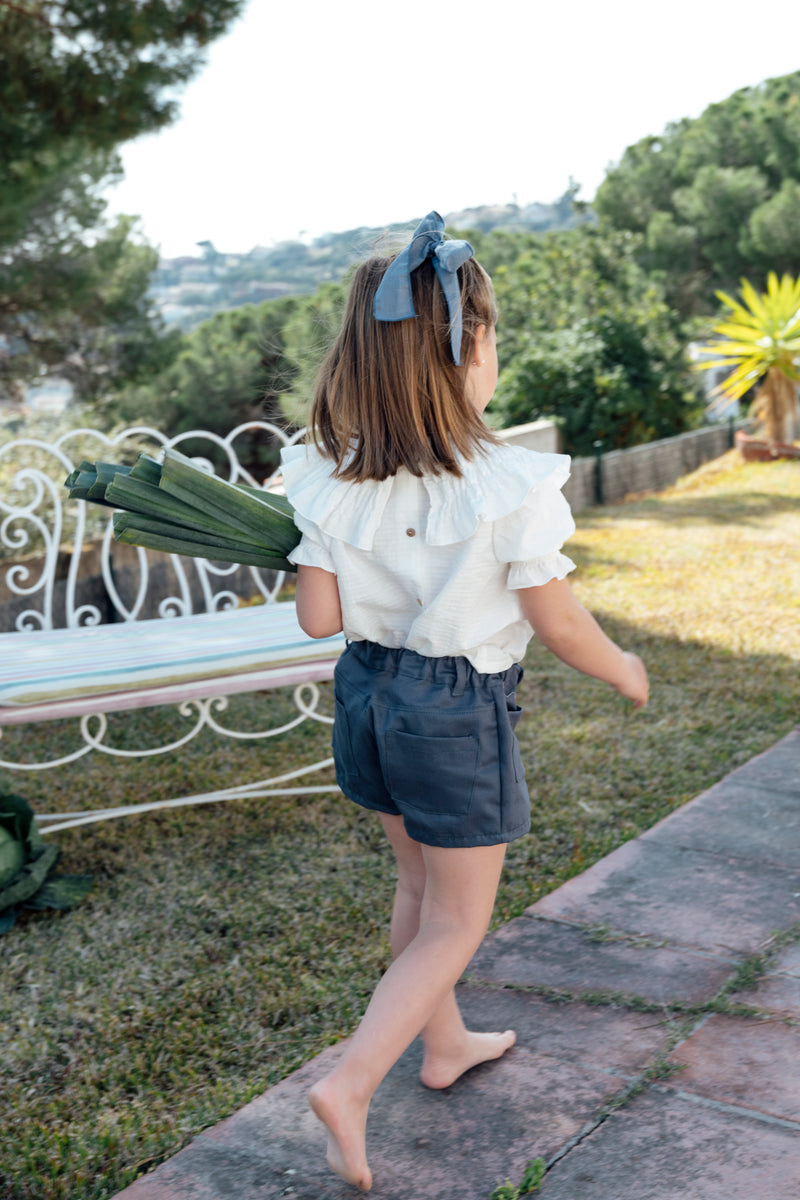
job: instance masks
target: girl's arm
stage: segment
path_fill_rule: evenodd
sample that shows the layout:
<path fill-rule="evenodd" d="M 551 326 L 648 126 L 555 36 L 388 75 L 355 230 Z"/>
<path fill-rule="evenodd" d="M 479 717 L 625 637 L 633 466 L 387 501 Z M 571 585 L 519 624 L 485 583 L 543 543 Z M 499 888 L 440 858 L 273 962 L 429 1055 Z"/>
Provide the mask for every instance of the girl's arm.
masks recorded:
<path fill-rule="evenodd" d="M 298 621 L 304 632 L 313 638 L 325 638 L 341 631 L 343 627 L 340 600 L 336 575 L 321 568 L 300 564 L 297 571 L 296 602 Z"/>
<path fill-rule="evenodd" d="M 524 614 L 539 640 L 568 665 L 586 674 L 603 680 L 640 708 L 647 703 L 649 692 L 647 673 L 641 659 L 635 654 L 622 651 L 602 630 L 594 618 L 576 599 L 567 581 L 554 579 L 543 585 L 518 590 Z"/>

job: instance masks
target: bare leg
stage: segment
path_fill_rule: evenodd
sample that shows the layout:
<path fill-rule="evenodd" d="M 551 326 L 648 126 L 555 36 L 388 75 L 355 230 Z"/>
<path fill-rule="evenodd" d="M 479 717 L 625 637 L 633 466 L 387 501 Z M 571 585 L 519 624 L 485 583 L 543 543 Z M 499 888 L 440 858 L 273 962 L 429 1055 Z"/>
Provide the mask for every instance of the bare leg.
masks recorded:
<path fill-rule="evenodd" d="M 465 1028 L 452 988 L 421 1031 L 425 1052 L 420 1078 L 425 1086 L 436 1089 L 448 1087 L 464 1072 L 481 1063 L 500 1057 L 516 1040 L 515 1031 L 491 1032 L 470 1031 Z M 391 923 L 391 946 L 393 958 L 397 958 L 417 934 L 426 878 L 425 864 L 421 846 L 406 833 L 402 817 L 382 815 L 381 820 L 397 859 L 398 877 Z"/>
<path fill-rule="evenodd" d="M 363 1019 L 334 1070 L 311 1089 L 310 1104 L 317 1115 L 329 1130 L 328 1162 L 343 1179 L 367 1191 L 373 1182 L 366 1158 L 365 1136 L 368 1107 L 376 1088 L 394 1063 L 442 1005 L 480 943 L 490 919 L 505 852 L 505 845 L 464 849 L 421 846 L 425 870 L 425 887 L 420 908 L 418 931 L 389 968 L 377 986 Z"/>

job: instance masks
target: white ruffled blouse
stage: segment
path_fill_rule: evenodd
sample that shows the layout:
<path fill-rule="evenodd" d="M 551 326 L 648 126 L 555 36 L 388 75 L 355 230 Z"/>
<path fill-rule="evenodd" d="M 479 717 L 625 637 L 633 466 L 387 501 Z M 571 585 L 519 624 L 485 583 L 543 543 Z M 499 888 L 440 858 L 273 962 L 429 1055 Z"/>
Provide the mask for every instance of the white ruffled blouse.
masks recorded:
<path fill-rule="evenodd" d="M 561 489 L 569 475 L 570 457 L 504 445 L 460 463 L 464 474 L 416 477 L 404 469 L 384 481 L 347 482 L 333 476 L 333 462 L 312 446 L 293 446 L 282 451 L 283 479 L 303 539 L 289 557 L 294 563 L 319 567 L 336 574 L 347 640 L 370 640 L 391 648 L 406 647 L 429 657 L 463 655 L 482 673 L 502 672 L 522 657 L 533 632 L 523 613 L 516 590 L 564 578 L 575 565 L 560 549 L 576 528 Z"/>

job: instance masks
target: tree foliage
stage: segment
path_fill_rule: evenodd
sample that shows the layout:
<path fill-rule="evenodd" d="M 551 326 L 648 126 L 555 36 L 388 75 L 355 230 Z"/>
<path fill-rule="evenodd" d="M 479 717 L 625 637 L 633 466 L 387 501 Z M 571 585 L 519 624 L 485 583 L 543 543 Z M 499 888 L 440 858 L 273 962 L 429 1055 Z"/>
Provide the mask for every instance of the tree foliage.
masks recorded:
<path fill-rule="evenodd" d="M 308 420 L 317 370 L 339 328 L 347 290 L 339 283 L 328 283 L 309 296 L 288 297 L 220 312 L 188 334 L 179 336 L 179 349 L 162 370 L 119 391 L 107 407 L 108 416 L 128 422 L 149 422 L 173 436 L 199 427 L 226 437 L 234 427 L 256 420 L 266 420 L 281 426 L 300 427 Z M 237 440 L 241 458 L 254 470 L 277 462 L 277 445 L 268 437 L 256 431 Z"/>
<path fill-rule="evenodd" d="M 632 231 L 643 236 L 638 261 L 663 281 L 667 299 L 684 315 L 713 312 L 715 290 L 735 288 L 742 276 L 761 281 L 769 270 L 794 274 L 800 271 L 800 71 L 736 92 L 723 102 L 710 106 L 699 118 L 670 124 L 661 136 L 651 136 L 627 148 L 618 166 L 610 171 L 598 190 L 594 205 L 600 217 L 616 229 Z"/>
<path fill-rule="evenodd" d="M 96 196 L 106 172 L 106 159 L 87 163 L 83 172 L 29 213 L 25 241 L 0 256 L 0 389 L 12 394 L 26 381 L 46 372 L 68 379 L 85 402 L 96 401 L 137 374 L 161 368 L 174 350 L 175 336 L 164 332 L 146 292 L 157 261 L 157 252 L 136 236 L 134 218 L 119 217 L 112 226 L 98 219 L 103 206 Z M 76 230 L 91 231 L 91 238 L 79 235 Z"/>
<path fill-rule="evenodd" d="M 243 6 L 243 0 L 61 0 L 0 0 L 0 387 L 13 394 L 23 382 L 49 370 L 71 379 L 85 400 L 100 396 L 125 376 L 160 367 L 171 352 L 172 339 L 162 339 L 145 293 L 156 262 L 156 253 L 133 235 L 133 221 L 105 224 L 102 191 L 121 169 L 113 148 L 122 141 L 165 125 L 176 113 L 176 87 L 186 81 L 202 62 L 203 47 L 226 28 Z"/>
<path fill-rule="evenodd" d="M 568 453 L 591 454 L 597 439 L 608 449 L 621 448 L 680 432 L 697 423 L 701 405 L 685 352 L 686 337 L 679 320 L 666 304 L 660 286 L 648 277 L 637 261 L 640 239 L 628 233 L 586 228 L 541 236 L 494 234 L 479 242 L 478 256 L 494 278 L 499 311 L 498 344 L 502 370 L 492 409 L 504 426 L 545 418 L 557 419 Z"/>
<path fill-rule="evenodd" d="M 682 431 L 695 423 L 698 413 L 697 386 L 684 353 L 685 338 L 678 319 L 664 303 L 659 286 L 648 279 L 636 260 L 638 237 L 588 227 L 541 236 L 522 232 L 469 233 L 479 259 L 494 277 L 499 309 L 498 342 L 502 372 L 493 410 L 499 423 L 510 425 L 550 416 L 559 422 L 568 452 L 590 454 L 597 438 L 608 448 L 625 446 Z M 264 415 L 299 426 L 307 421 L 317 369 L 340 325 L 346 292 L 345 285 L 329 282 L 312 294 L 219 313 L 181 340 L 182 349 L 173 362 L 147 382 L 124 390 L 113 411 L 131 421 L 147 420 L 174 434 L 202 425 L 225 435 L 235 426 Z M 252 463 L 275 461 L 275 447 L 254 443 L 248 454 Z"/>
<path fill-rule="evenodd" d="M 0 173 L 4 181 L 0 220 L 0 244 L 7 244 L 25 234 L 28 211 L 51 192 L 53 181 L 70 175 L 89 152 L 109 151 L 122 142 L 174 120 L 177 110 L 175 87 L 186 82 L 201 64 L 203 48 L 222 33 L 243 7 L 243 0 L 206 0 L 200 3 L 173 0 L 0 0 Z"/>
<path fill-rule="evenodd" d="M 146 422 L 174 436 L 200 427 L 226 437 L 236 426 L 259 419 L 285 424 L 280 398 L 293 389 L 299 369 L 286 350 L 286 327 L 305 299 L 287 298 L 218 313 L 189 334 L 179 336 L 179 350 L 163 370 L 120 391 L 106 410 L 110 416 L 130 422 Z M 277 462 L 277 451 L 271 439 L 256 431 L 237 441 L 242 461 L 254 470 Z M 191 454 L 191 445 L 187 443 L 186 452 Z"/>
<path fill-rule="evenodd" d="M 321 364 L 337 335 L 342 323 L 347 293 L 346 285 L 338 283 L 323 284 L 314 294 L 298 302 L 284 329 L 286 353 L 294 371 L 292 386 L 281 398 L 281 406 L 288 420 L 299 426 L 307 423 L 310 417 L 317 374 Z"/>

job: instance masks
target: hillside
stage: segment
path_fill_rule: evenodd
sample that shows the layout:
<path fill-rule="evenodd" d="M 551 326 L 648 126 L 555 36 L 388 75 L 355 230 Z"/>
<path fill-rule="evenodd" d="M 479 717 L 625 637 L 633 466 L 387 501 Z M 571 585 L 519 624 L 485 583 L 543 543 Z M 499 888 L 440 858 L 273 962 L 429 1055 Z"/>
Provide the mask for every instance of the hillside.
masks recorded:
<path fill-rule="evenodd" d="M 385 242 L 392 246 L 401 241 L 416 221 L 412 220 L 380 228 L 362 227 L 338 233 L 328 233 L 309 241 L 285 241 L 271 247 L 257 246 L 245 253 L 225 253 L 209 242 L 198 243 L 198 256 L 161 260 L 150 290 L 166 323 L 188 332 L 215 312 L 282 296 L 312 293 L 323 283 L 341 278 L 352 263 L 364 257 L 376 243 Z M 449 228 L 487 232 L 495 228 L 541 232 L 571 228 L 587 219 L 575 199 L 578 188 L 572 184 L 560 198 L 550 204 L 536 203 L 524 207 L 516 204 L 478 206 L 445 215 Z"/>

